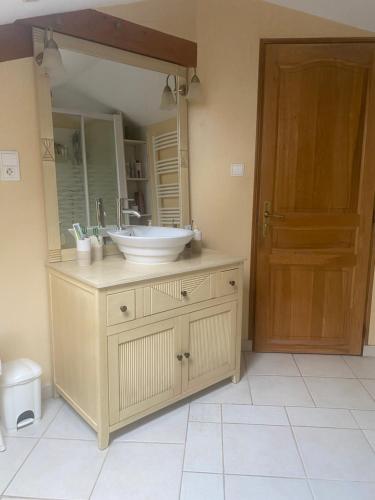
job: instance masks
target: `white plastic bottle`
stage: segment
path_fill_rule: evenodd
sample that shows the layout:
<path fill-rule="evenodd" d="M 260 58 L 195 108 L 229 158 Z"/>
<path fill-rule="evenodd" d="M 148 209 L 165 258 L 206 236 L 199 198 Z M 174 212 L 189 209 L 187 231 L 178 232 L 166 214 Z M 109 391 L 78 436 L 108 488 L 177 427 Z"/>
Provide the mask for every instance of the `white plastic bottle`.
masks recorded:
<path fill-rule="evenodd" d="M 193 253 L 198 254 L 202 253 L 202 233 L 193 221 L 193 227 L 192 225 L 194 236 L 193 234 L 192 245 L 192 249 Z"/>

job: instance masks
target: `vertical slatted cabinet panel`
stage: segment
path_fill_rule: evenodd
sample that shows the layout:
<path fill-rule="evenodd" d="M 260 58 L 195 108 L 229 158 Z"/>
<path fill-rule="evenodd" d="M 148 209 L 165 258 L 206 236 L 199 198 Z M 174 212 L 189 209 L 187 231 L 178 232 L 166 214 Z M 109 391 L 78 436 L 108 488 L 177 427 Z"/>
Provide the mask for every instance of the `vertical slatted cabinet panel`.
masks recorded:
<path fill-rule="evenodd" d="M 181 362 L 177 359 L 177 355 L 181 350 L 181 318 L 172 318 L 126 332 L 110 336 L 108 340 L 108 352 L 110 421 L 111 425 L 176 396 L 181 392 Z"/>
<path fill-rule="evenodd" d="M 183 391 L 190 391 L 197 387 L 201 387 L 223 377 L 233 371 L 235 367 L 236 347 L 235 339 L 237 331 L 236 327 L 237 319 L 237 302 L 231 302 L 204 309 L 185 316 L 183 340 L 183 353 L 190 353 L 188 358 L 184 357 L 183 386 Z"/>

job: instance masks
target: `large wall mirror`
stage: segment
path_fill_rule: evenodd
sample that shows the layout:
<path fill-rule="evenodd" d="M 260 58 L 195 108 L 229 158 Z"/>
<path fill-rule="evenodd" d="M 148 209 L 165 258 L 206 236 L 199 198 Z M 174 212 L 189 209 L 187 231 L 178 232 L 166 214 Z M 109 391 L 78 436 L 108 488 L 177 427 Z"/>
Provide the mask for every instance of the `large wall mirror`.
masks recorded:
<path fill-rule="evenodd" d="M 161 106 L 161 95 L 168 79 L 172 89 L 182 88 L 186 81 L 186 68 L 55 33 L 54 37 L 60 49 L 64 70 L 51 77 L 36 65 L 36 71 L 41 130 L 41 139 L 46 201 L 46 213 L 48 229 L 49 261 L 69 260 L 75 257 L 75 243 L 71 226 L 78 221 L 88 232 L 94 225 L 112 229 L 117 223 L 117 199 L 122 198 L 126 207 L 137 211 L 142 217 L 127 215 L 124 223 L 180 227 L 189 223 L 189 201 L 187 135 L 187 101 L 179 92 L 175 92 L 176 105 Z M 36 56 L 43 49 L 44 31 L 34 28 L 34 51 Z M 106 248 L 107 253 L 116 252 L 115 246 L 108 239 Z"/>

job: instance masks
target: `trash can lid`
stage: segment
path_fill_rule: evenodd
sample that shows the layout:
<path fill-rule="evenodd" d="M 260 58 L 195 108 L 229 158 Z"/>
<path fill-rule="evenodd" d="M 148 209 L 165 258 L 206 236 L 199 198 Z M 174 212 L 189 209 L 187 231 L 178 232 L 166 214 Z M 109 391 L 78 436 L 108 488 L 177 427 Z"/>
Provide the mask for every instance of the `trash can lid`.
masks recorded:
<path fill-rule="evenodd" d="M 2 374 L 0 377 L 0 386 L 5 387 L 15 386 L 16 385 L 31 381 L 36 378 L 40 376 L 42 372 L 40 365 L 33 361 L 28 359 L 19 359 L 17 360 L 11 361 L 3 364 L 2 370 Z"/>

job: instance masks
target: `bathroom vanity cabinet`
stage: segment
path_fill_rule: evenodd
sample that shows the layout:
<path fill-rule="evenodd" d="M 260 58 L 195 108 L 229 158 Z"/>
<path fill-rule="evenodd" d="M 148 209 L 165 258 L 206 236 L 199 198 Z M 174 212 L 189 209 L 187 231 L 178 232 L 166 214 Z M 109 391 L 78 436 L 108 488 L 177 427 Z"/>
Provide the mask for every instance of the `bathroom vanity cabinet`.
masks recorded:
<path fill-rule="evenodd" d="M 49 264 L 50 300 L 52 328 L 55 388 L 97 432 L 99 448 L 108 447 L 109 433 L 228 377 L 237 383 L 240 374 L 241 325 L 242 311 L 242 260 L 205 250 L 202 255 L 168 264 L 148 266 L 131 264 L 118 255 L 109 257 L 86 268 L 79 267 L 75 261 Z"/>

